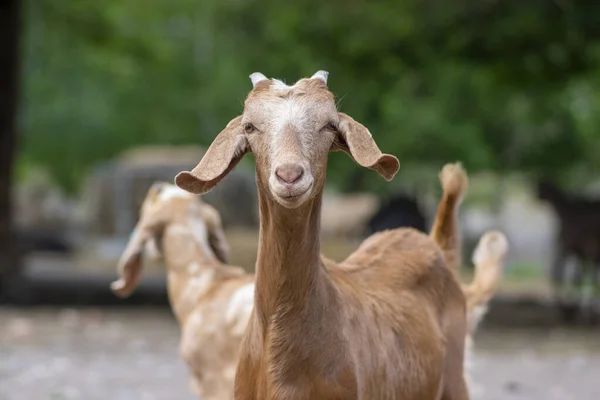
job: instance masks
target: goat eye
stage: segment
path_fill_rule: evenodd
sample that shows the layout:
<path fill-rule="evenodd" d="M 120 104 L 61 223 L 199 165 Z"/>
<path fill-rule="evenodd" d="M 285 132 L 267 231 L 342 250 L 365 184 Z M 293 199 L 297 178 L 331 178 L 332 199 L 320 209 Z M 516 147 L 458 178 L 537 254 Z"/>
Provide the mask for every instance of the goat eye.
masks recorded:
<path fill-rule="evenodd" d="M 250 134 L 254 132 L 256 129 L 254 125 L 250 123 L 248 123 L 244 125 L 244 131 L 246 134 Z"/>
<path fill-rule="evenodd" d="M 328 129 L 333 131 L 337 131 L 337 128 L 335 124 L 333 123 L 329 123 L 323 128 Z"/>

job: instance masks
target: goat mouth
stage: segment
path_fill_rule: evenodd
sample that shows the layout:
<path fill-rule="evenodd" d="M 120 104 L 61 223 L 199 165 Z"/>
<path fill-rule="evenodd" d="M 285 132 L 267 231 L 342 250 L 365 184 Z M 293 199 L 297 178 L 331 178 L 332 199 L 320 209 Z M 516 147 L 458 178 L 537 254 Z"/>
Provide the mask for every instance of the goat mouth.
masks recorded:
<path fill-rule="evenodd" d="M 286 195 L 280 195 L 279 197 L 285 200 L 294 200 L 299 198 L 303 196 L 306 192 L 307 191 L 305 191 L 300 194 Z"/>
<path fill-rule="evenodd" d="M 293 205 L 302 199 L 305 198 L 312 188 L 312 184 L 310 184 L 306 189 L 299 193 L 296 192 L 292 193 L 288 193 L 282 194 L 278 193 L 274 193 L 277 198 L 283 203 L 286 203 L 283 205 Z"/>

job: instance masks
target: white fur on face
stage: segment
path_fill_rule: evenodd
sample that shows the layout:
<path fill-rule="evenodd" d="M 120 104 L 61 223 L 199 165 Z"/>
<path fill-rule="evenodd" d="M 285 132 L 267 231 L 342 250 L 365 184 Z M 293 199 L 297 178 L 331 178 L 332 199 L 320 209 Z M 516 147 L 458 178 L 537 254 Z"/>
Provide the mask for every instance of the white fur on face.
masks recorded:
<path fill-rule="evenodd" d="M 168 201 L 174 198 L 189 198 L 194 196 L 174 185 L 165 185 L 161 191 L 159 196 L 159 200 L 164 201 Z"/>
<path fill-rule="evenodd" d="M 301 147 L 303 153 L 306 154 L 309 149 L 310 141 L 310 136 L 301 134 L 306 123 L 306 115 L 307 110 L 306 103 L 302 104 L 293 99 L 286 99 L 277 103 L 274 113 L 275 117 L 272 123 L 273 133 L 271 137 L 272 141 L 271 146 L 274 154 L 280 154 L 282 147 L 282 141 L 284 132 L 289 128 L 296 134 L 295 138 Z M 291 138 L 287 137 L 286 140 L 294 140 Z M 285 132 L 289 135 L 291 132 Z"/>
<path fill-rule="evenodd" d="M 318 136 L 317 134 L 330 119 L 338 113 L 335 104 L 313 102 L 303 97 L 294 96 L 288 97 L 289 93 L 298 87 L 303 78 L 292 85 L 288 85 L 280 79 L 271 79 L 271 85 L 269 90 L 274 96 L 254 105 L 250 114 L 255 114 L 259 117 L 248 122 L 258 122 L 260 128 L 269 133 L 269 141 L 268 146 L 271 154 L 281 155 L 285 158 L 291 152 L 297 155 L 298 149 L 294 146 L 299 146 L 302 158 L 309 157 Z M 328 72 L 319 70 L 311 79 L 318 79 L 326 83 Z"/>
<path fill-rule="evenodd" d="M 296 85 L 296 84 L 290 86 L 281 80 L 277 79 L 273 79 L 273 84 L 271 88 L 273 90 L 288 92 L 293 89 Z M 281 94 L 285 94 L 287 93 L 283 93 Z"/>
<path fill-rule="evenodd" d="M 236 335 L 241 335 L 245 330 L 254 306 L 255 285 L 254 283 L 250 283 L 244 286 L 243 286 L 236 291 L 229 302 L 225 317 L 227 324 L 233 324 L 232 333 Z"/>
<path fill-rule="evenodd" d="M 306 115 L 307 107 L 303 107 L 294 99 L 281 99 L 281 100 L 270 102 L 264 105 L 268 108 L 268 113 L 272 118 L 270 124 L 270 129 L 272 132 L 270 147 L 274 154 L 278 154 L 281 148 L 281 137 L 285 128 L 289 127 L 298 132 L 302 126 L 303 118 Z M 271 90 L 278 92 L 278 95 L 284 96 L 294 88 L 296 84 L 289 86 L 282 81 L 277 79 L 273 79 L 273 83 Z M 304 151 L 307 146 L 300 140 L 299 141 Z M 298 135 L 302 137 L 306 135 Z"/>

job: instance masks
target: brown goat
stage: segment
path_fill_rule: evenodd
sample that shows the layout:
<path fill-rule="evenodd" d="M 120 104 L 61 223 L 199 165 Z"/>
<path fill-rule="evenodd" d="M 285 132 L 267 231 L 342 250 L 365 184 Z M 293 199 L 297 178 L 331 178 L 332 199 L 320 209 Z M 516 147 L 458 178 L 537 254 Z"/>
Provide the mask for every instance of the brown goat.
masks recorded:
<path fill-rule="evenodd" d="M 181 328 L 180 352 L 192 373 L 192 390 L 203 400 L 220 400 L 231 399 L 240 343 L 252 310 L 254 294 L 254 276 L 244 273 L 243 269 L 226 265 L 229 248 L 222 230 L 219 213 L 199 198 L 170 184 L 156 182 L 149 190 L 141 208 L 140 219 L 118 265 L 120 279 L 112 284 L 112 289 L 119 297 L 127 297 L 133 292 L 140 278 L 143 255 L 150 255 L 144 250 L 153 244 L 166 261 L 168 293 L 171 306 Z"/>
<path fill-rule="evenodd" d="M 381 153 L 367 128 L 336 109 L 334 97 L 326 85 L 327 72 L 320 71 L 308 79 L 302 79 L 292 86 L 257 73 L 251 75 L 254 87 L 246 99 L 243 115 L 234 118 L 216 138 L 196 168 L 177 175 L 176 185 L 197 195 L 209 191 L 230 172 L 246 153 L 251 151 L 255 155 L 260 217 L 260 227 L 254 308 L 243 340 L 235 382 L 235 399 L 344 399 L 465 400 L 468 394 L 463 375 L 463 354 L 466 330 L 465 299 L 453 271 L 447 265 L 444 254 L 456 254 L 459 249 L 443 249 L 431 238 L 413 229 L 399 229 L 378 233 L 366 239 L 354 253 L 339 264 L 320 256 L 320 213 L 328 153 L 337 150 L 345 151 L 361 166 L 373 169 L 390 181 L 399 169 L 399 161 L 393 156 Z M 454 169 L 461 176 L 450 176 L 444 184 L 445 194 L 455 200 L 461 197 L 467 178 L 459 167 Z M 442 235 L 454 236 L 456 232 L 443 229 Z M 434 235 L 442 243 L 454 243 Z"/>
<path fill-rule="evenodd" d="M 185 296 L 174 294 L 171 305 L 179 320 L 184 321 L 181 329 L 187 333 L 181 347 L 183 357 L 191 368 L 202 371 L 200 376 L 192 379 L 193 391 L 204 399 L 231 399 L 233 394 L 233 373 L 237 364 L 237 354 L 231 351 L 214 351 L 220 348 L 230 348 L 239 343 L 254 302 L 253 284 L 248 284 L 230 293 L 225 291 L 224 297 L 200 299 L 193 307 L 195 313 L 204 314 L 207 307 L 224 307 L 221 314 L 225 317 L 228 328 L 218 332 L 218 341 L 210 333 L 217 333 L 216 327 L 222 327 L 222 321 L 215 316 L 202 320 L 207 322 L 199 324 L 196 318 L 182 318 L 181 307 L 196 295 L 202 295 L 207 289 L 200 278 L 210 275 L 210 270 L 202 271 L 199 267 L 207 264 L 206 257 L 211 258 L 211 251 L 219 255 L 220 261 L 227 261 L 228 246 L 220 226 L 218 213 L 198 197 L 165 183 L 156 183 L 150 189 L 143 204 L 138 227 L 154 226 L 143 254 L 133 251 L 138 256 L 161 256 L 150 250 L 167 225 L 179 225 L 182 230 L 188 227 L 190 233 L 162 240 L 178 240 L 178 245 L 187 248 L 203 249 L 193 256 L 180 260 L 172 258 L 169 254 L 165 254 L 165 263 L 172 280 L 175 271 L 182 275 L 180 280 L 187 283 L 170 291 L 177 293 L 187 292 Z M 470 326 L 465 347 L 465 360 L 470 361 L 472 349 L 472 336 L 489 300 L 494 293 L 501 271 L 501 247 L 497 243 L 502 240 L 502 233 L 488 232 L 481 239 L 473 256 L 476 271 L 473 282 L 463 288 L 467 302 L 467 317 Z M 127 260 L 131 260 L 132 250 L 142 248 L 136 240 L 131 240 L 119 265 L 120 271 L 124 271 Z M 148 221 L 163 212 L 161 225 L 152 224 Z M 200 210 L 186 215 L 180 213 L 188 207 Z M 119 292 L 123 296 L 130 294 L 134 288 Z M 208 228 L 208 237 L 204 237 L 204 225 Z M 243 276 L 244 283 L 249 277 Z M 228 293 L 231 297 L 226 301 Z"/>

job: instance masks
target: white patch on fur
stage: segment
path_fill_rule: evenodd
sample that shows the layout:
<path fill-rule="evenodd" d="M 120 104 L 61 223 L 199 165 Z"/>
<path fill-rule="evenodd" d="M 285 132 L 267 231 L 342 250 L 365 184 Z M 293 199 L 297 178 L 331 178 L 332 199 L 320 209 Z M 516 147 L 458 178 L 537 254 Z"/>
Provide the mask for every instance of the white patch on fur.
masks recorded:
<path fill-rule="evenodd" d="M 236 373 L 237 367 L 238 366 L 234 365 L 232 366 L 226 367 L 224 371 L 223 372 L 225 379 L 229 380 L 230 381 L 234 381 Z"/>
<path fill-rule="evenodd" d="M 235 335 L 239 335 L 243 334 L 245 330 L 254 305 L 255 285 L 254 283 L 250 283 L 244 286 L 243 286 L 236 291 L 231 298 L 225 316 L 225 320 L 228 325 L 233 324 L 232 329 L 232 333 Z"/>
<path fill-rule="evenodd" d="M 201 268 L 199 263 L 197 262 L 192 262 L 188 267 L 187 269 L 189 274 L 193 275 L 200 271 Z"/>
<path fill-rule="evenodd" d="M 174 198 L 189 198 L 191 194 L 187 192 L 174 185 L 165 185 L 161 191 L 159 197 L 160 201 L 166 201 L 170 200 Z"/>
<path fill-rule="evenodd" d="M 306 124 L 307 107 L 310 106 L 305 102 L 299 102 L 292 98 L 270 103 L 274 116 L 271 128 L 273 131 L 271 146 L 271 150 L 275 155 L 280 151 L 279 140 L 287 125 L 293 127 L 299 132 L 303 132 Z M 297 84 L 289 85 L 278 79 L 272 79 L 271 90 L 277 91 L 280 95 L 284 95 L 295 88 Z M 304 154 L 308 154 L 310 150 L 311 146 L 310 140 L 311 136 L 300 134 L 298 138 Z M 318 71 L 313 77 L 326 80 L 327 71 Z"/>
<path fill-rule="evenodd" d="M 198 299 L 205 295 L 213 285 L 214 281 L 215 269 L 208 269 L 201 274 L 189 278 L 180 299 L 182 303 L 178 303 L 184 308 L 187 309 L 187 308 L 195 305 Z"/>
<path fill-rule="evenodd" d="M 203 321 L 203 317 L 201 313 L 199 312 L 195 312 L 191 314 L 187 321 L 187 323 L 188 325 L 197 326 L 201 325 Z"/>
<path fill-rule="evenodd" d="M 293 125 L 297 125 L 300 118 L 302 118 L 302 114 L 294 99 L 286 99 L 278 103 L 278 112 L 276 113 L 276 117 L 273 122 L 274 132 L 276 137 L 280 135 L 284 127 L 289 124 Z"/>
<path fill-rule="evenodd" d="M 286 126 L 294 127 L 297 132 L 303 132 L 303 125 L 305 125 L 306 107 L 305 103 L 298 103 L 294 98 L 283 100 L 277 103 L 275 117 L 272 123 L 272 127 L 273 131 L 271 147 L 272 151 L 276 154 L 280 153 L 280 141 L 285 130 Z M 307 154 L 310 149 L 310 135 L 303 135 L 301 134 L 296 137 L 304 153 Z"/>
<path fill-rule="evenodd" d="M 278 90 L 283 90 L 288 91 L 292 89 L 295 85 L 290 86 L 286 84 L 282 81 L 278 79 L 273 79 L 273 83 L 272 88 Z"/>

